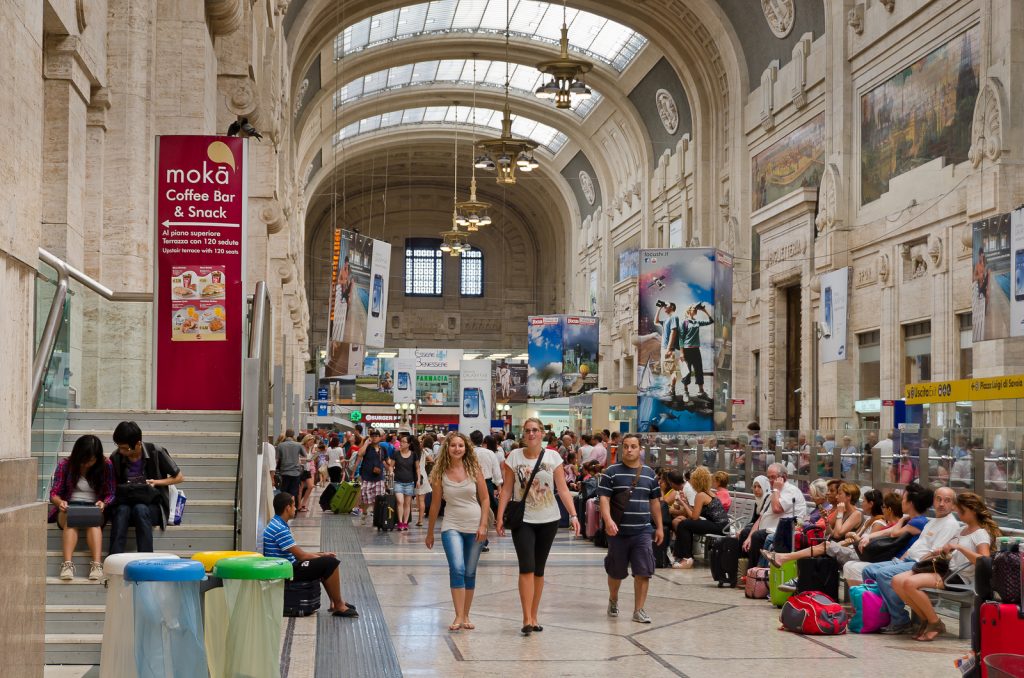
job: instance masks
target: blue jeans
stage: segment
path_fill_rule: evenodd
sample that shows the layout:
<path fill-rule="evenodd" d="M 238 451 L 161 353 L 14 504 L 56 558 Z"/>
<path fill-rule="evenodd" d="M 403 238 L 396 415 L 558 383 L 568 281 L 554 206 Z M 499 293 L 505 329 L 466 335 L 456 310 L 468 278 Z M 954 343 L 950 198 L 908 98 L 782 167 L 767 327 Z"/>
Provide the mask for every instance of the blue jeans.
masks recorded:
<path fill-rule="evenodd" d="M 482 544 L 476 541 L 476 533 L 462 533 L 456 530 L 448 530 L 441 533 L 441 540 L 449 566 L 450 588 L 474 590 L 477 566 L 481 552 Z"/>
<path fill-rule="evenodd" d="M 111 508 L 111 522 L 109 555 L 125 552 L 128 526 L 135 526 L 137 553 L 153 552 L 153 523 L 160 524 L 160 508 L 155 505 L 114 503 Z"/>
<path fill-rule="evenodd" d="M 890 614 L 892 626 L 899 626 L 909 624 L 911 619 L 905 608 L 905 603 L 896 593 L 892 586 L 892 580 L 898 574 L 913 569 L 914 561 L 893 559 L 892 561 L 871 564 L 863 570 L 863 580 L 874 580 L 877 584 L 884 600 L 886 609 Z"/>

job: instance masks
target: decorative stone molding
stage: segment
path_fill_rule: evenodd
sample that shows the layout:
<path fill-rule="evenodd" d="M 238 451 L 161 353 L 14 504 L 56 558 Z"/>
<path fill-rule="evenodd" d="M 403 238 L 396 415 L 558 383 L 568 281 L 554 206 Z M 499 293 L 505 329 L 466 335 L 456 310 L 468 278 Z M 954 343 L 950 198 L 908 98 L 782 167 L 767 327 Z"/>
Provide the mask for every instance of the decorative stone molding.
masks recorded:
<path fill-rule="evenodd" d="M 842 224 L 842 220 L 839 216 L 839 211 L 844 203 L 841 196 L 842 184 L 839 169 L 835 164 L 829 163 L 825 167 L 819 187 L 818 216 L 814 219 L 818 234 L 823 234 L 837 226 Z"/>
<path fill-rule="evenodd" d="M 864 28 L 864 3 L 858 3 L 848 12 L 847 19 L 847 24 L 857 36 L 863 34 Z"/>
<path fill-rule="evenodd" d="M 589 205 L 594 205 L 596 198 L 596 193 L 594 184 L 589 174 L 584 170 L 579 171 L 579 180 L 582 192 Z"/>
<path fill-rule="evenodd" d="M 227 35 L 241 28 L 243 20 L 243 0 L 205 0 L 205 12 L 210 27 L 214 35 Z"/>
<path fill-rule="evenodd" d="M 883 7 L 890 13 L 894 11 L 896 0 L 880 0 Z"/>
<path fill-rule="evenodd" d="M 792 241 L 768 251 L 766 256 L 761 258 L 767 268 L 778 265 L 794 258 L 802 257 L 807 251 L 807 240 L 801 237 Z"/>
<path fill-rule="evenodd" d="M 1004 149 L 1002 131 L 1005 109 L 1003 87 L 998 79 L 990 77 L 985 82 L 977 98 L 974 111 L 971 135 L 972 143 L 967 156 L 975 168 L 979 167 L 985 159 L 995 162 L 1000 158 Z"/>
<path fill-rule="evenodd" d="M 723 231 L 719 246 L 722 250 L 730 254 L 736 254 L 736 247 L 737 235 L 739 228 L 738 218 L 729 216 L 723 223 L 722 227 Z"/>
<path fill-rule="evenodd" d="M 303 100 L 310 84 L 308 78 L 305 78 L 301 83 L 295 97 L 295 101 L 293 109 L 293 119 L 296 119 L 301 111 L 303 103 Z"/>
<path fill-rule="evenodd" d="M 813 34 L 809 32 L 802 35 L 800 39 L 794 47 L 792 53 L 792 68 L 793 81 L 791 90 L 792 104 L 799 110 L 807 104 L 807 65 L 813 39 Z"/>
<path fill-rule="evenodd" d="M 274 13 L 278 16 L 286 16 L 291 0 L 276 0 L 274 8 Z"/>
<path fill-rule="evenodd" d="M 927 250 L 928 256 L 932 263 L 932 268 L 936 270 L 941 267 L 943 258 L 943 242 L 942 237 L 931 233 L 928 237 Z"/>
<path fill-rule="evenodd" d="M 99 127 L 105 130 L 107 112 L 111 106 L 109 89 L 103 87 L 93 89 L 86 114 L 86 124 L 90 127 Z"/>
<path fill-rule="evenodd" d="M 249 77 L 226 76 L 220 75 L 218 79 L 218 85 L 221 92 L 225 97 L 227 109 L 234 115 L 247 117 L 250 123 L 259 129 L 262 122 L 259 112 L 259 99 L 254 84 Z"/>
<path fill-rule="evenodd" d="M 286 224 L 286 220 L 279 204 L 276 200 L 271 200 L 261 207 L 259 213 L 259 218 L 267 227 L 267 234 L 273 234 L 280 232 Z"/>
<path fill-rule="evenodd" d="M 76 0 L 75 4 L 77 28 L 79 33 L 83 32 L 88 27 L 88 16 L 90 13 L 88 0 Z"/>
<path fill-rule="evenodd" d="M 762 74 L 761 79 L 761 102 L 760 119 L 762 128 L 766 131 L 772 130 L 775 126 L 774 117 L 774 86 L 778 76 L 779 66 L 779 60 L 772 60 Z"/>
<path fill-rule="evenodd" d="M 677 105 L 674 98 L 671 93 L 664 89 L 658 89 L 655 96 L 656 102 L 656 108 L 662 123 L 667 133 L 673 135 L 677 133 L 679 121 L 679 113 Z"/>
<path fill-rule="evenodd" d="M 908 282 L 923 277 L 928 271 L 928 266 L 926 257 L 928 253 L 928 246 L 925 240 L 917 240 L 910 242 L 902 243 L 899 248 L 901 258 L 903 261 L 903 281 Z"/>
<path fill-rule="evenodd" d="M 781 39 L 787 37 L 792 30 L 794 23 L 795 11 L 794 0 L 761 0 L 762 11 L 767 22 L 772 32 L 776 37 Z"/>
<path fill-rule="evenodd" d="M 880 253 L 878 256 L 878 261 L 877 268 L 879 281 L 884 284 L 888 282 L 890 277 L 890 264 L 888 255 L 884 253 Z"/>
<path fill-rule="evenodd" d="M 293 266 L 290 262 L 283 262 L 278 265 L 277 272 L 282 285 L 290 283 L 294 279 Z"/>

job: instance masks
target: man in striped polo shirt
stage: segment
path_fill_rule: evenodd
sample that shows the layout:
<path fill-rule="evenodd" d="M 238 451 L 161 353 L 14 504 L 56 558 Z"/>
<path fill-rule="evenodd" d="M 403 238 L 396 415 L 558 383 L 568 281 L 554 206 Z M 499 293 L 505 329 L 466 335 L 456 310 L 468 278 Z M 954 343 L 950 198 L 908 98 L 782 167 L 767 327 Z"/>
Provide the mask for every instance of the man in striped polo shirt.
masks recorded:
<path fill-rule="evenodd" d="M 618 592 L 622 582 L 632 570 L 635 595 L 633 621 L 646 624 L 652 623 L 644 608 L 650 581 L 655 572 L 654 543 L 660 544 L 664 538 L 660 505 L 661 491 L 654 471 L 642 463 L 639 437 L 635 434 L 626 434 L 622 440 L 620 450 L 620 461 L 607 468 L 599 483 L 598 492 L 601 513 L 608 539 L 608 552 L 604 562 L 608 578 L 609 596 L 608 615 L 616 618 L 618 614 Z M 652 544 L 652 517 L 655 525 Z"/>
<path fill-rule="evenodd" d="M 275 515 L 264 530 L 263 539 L 263 548 L 264 556 L 288 559 L 292 563 L 293 571 L 293 581 L 299 582 L 320 580 L 331 601 L 330 611 L 334 616 L 349 617 L 357 617 L 358 613 L 353 605 L 347 603 L 342 599 L 339 565 L 339 561 L 334 553 L 326 552 L 307 552 L 296 544 L 288 523 L 296 514 L 295 498 L 287 492 L 281 492 L 274 497 L 273 503 Z"/>

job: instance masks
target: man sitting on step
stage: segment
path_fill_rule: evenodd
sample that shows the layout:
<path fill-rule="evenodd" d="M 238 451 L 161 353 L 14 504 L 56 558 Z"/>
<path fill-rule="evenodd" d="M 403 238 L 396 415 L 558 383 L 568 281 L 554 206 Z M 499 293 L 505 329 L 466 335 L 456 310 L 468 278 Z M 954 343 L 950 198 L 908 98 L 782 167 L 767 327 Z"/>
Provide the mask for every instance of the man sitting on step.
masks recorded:
<path fill-rule="evenodd" d="M 263 536 L 263 551 L 265 557 L 285 558 L 293 564 L 293 581 L 302 582 L 320 580 L 331 601 L 330 611 L 334 616 L 349 617 L 357 617 L 358 614 L 354 606 L 345 602 L 342 597 L 339 564 L 336 554 L 328 552 L 308 552 L 297 545 L 287 523 L 295 517 L 296 509 L 294 497 L 286 492 L 281 492 L 273 498 L 275 516 L 266 526 Z"/>
<path fill-rule="evenodd" d="M 123 421 L 117 425 L 113 433 L 113 439 L 118 449 L 109 457 L 113 467 L 116 486 L 115 500 L 108 510 L 111 523 L 109 555 L 125 552 L 128 526 L 135 526 L 137 552 L 153 552 L 153 526 L 157 525 L 164 530 L 168 524 L 170 511 L 168 486 L 180 483 L 184 480 L 184 476 L 165 448 L 151 443 L 143 443 L 141 430 L 137 423 L 132 421 Z"/>

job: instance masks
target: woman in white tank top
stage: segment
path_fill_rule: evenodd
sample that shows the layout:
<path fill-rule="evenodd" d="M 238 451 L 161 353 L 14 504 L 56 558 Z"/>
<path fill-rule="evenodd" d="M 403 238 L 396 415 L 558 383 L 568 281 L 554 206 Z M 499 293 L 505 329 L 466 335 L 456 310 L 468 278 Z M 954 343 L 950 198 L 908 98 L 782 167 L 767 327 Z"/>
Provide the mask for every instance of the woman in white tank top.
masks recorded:
<path fill-rule="evenodd" d="M 430 550 L 434 543 L 434 530 L 442 499 L 446 502 L 445 514 L 441 528 L 442 543 L 449 566 L 450 586 L 456 617 L 448 631 L 471 630 L 476 627 L 470 620 L 469 614 L 474 594 L 476 571 L 482 545 L 487 537 L 488 498 L 486 486 L 480 466 L 470 441 L 463 433 L 453 432 L 445 438 L 430 476 L 433 494 L 429 514 L 428 528 L 425 543 Z"/>

